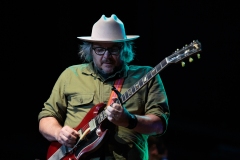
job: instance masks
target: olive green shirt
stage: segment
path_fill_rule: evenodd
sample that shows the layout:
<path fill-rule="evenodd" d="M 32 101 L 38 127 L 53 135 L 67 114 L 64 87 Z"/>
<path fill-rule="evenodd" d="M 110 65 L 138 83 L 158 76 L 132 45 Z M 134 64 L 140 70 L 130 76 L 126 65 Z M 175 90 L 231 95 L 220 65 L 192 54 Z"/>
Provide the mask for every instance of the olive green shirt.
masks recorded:
<path fill-rule="evenodd" d="M 75 65 L 67 68 L 62 72 L 55 84 L 48 100 L 44 104 L 44 106 L 38 116 L 38 121 L 42 118 L 51 116 L 56 118 L 61 125 L 67 125 L 73 128 L 77 126 L 92 107 L 100 103 L 107 103 L 111 94 L 114 81 L 119 78 L 124 77 L 124 82 L 121 90 L 121 94 L 126 92 L 139 80 L 153 68 L 146 66 L 139 66 L 131 65 L 129 66 L 125 65 L 122 70 L 116 73 L 107 79 L 104 80 L 95 70 L 92 63 L 88 63 L 86 64 Z M 165 123 L 164 133 L 166 131 L 169 115 L 169 109 L 166 94 L 161 80 L 159 74 L 158 74 L 139 90 L 128 100 L 123 104 L 129 112 L 138 115 L 153 114 L 162 118 Z M 136 156 L 140 156 L 135 159 L 148 159 L 148 147 L 147 140 L 148 136 L 120 126 L 118 126 L 116 137 L 120 138 L 125 143 L 129 144 L 130 147 L 134 146 L 136 149 Z"/>

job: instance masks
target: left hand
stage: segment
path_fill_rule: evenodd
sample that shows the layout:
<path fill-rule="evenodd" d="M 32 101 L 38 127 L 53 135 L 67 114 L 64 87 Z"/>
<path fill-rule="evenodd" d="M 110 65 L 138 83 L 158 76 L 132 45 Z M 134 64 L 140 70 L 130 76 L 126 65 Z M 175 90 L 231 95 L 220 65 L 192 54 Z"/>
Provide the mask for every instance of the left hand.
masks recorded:
<path fill-rule="evenodd" d="M 121 104 L 117 103 L 116 103 L 118 99 L 117 98 L 113 98 L 114 103 L 109 106 L 107 106 L 105 112 L 107 115 L 108 120 L 118 126 L 122 126 L 124 127 L 128 126 L 128 114 L 130 114 L 126 109 L 125 107 L 121 106 Z"/>

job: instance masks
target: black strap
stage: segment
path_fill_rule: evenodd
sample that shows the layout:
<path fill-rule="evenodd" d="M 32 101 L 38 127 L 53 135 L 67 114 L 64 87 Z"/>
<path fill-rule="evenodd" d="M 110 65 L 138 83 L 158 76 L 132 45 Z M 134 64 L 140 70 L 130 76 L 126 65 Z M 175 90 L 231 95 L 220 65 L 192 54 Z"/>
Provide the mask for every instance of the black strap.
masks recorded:
<path fill-rule="evenodd" d="M 112 85 L 112 90 L 115 92 L 118 97 L 118 99 L 121 105 L 124 105 L 122 104 L 121 93 L 113 86 Z"/>

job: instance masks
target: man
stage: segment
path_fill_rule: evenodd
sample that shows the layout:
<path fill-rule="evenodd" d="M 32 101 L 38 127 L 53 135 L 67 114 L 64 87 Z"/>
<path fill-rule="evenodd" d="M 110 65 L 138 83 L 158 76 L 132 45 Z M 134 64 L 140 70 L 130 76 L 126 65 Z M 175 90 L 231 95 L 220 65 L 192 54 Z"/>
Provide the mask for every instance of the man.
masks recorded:
<path fill-rule="evenodd" d="M 148 81 L 146 81 L 146 77 L 142 79 L 143 83 L 148 82 L 145 84 L 137 83 L 144 75 L 151 71 L 152 67 L 146 66 L 127 65 L 134 59 L 133 45 L 133 41 L 140 36 L 134 35 L 126 35 L 124 25 L 117 16 L 113 14 L 109 19 L 103 15 L 93 26 L 91 36 L 77 37 L 83 41 L 79 55 L 86 63 L 69 67 L 63 71 L 54 86 L 51 94 L 49 98 L 44 104 L 44 106 L 38 117 L 39 123 L 39 131 L 46 139 L 52 142 L 56 141 L 61 147 L 56 151 L 50 153 L 48 159 L 56 159 L 70 151 L 76 152 L 73 155 L 76 159 L 84 157 L 86 159 L 148 159 L 148 145 L 147 140 L 149 135 L 154 135 L 159 136 L 165 133 L 167 127 L 169 115 L 169 109 L 166 94 L 161 80 L 158 74 Z M 97 124 L 101 126 L 94 127 L 105 114 L 106 120 Z M 105 130 L 108 132 L 105 137 Z M 91 139 L 96 136 L 96 140 Z M 101 142 L 101 137 L 105 138 Z M 117 82 L 116 88 L 113 87 Z M 95 113 L 96 109 L 99 113 Z M 99 115 L 96 119 L 95 115 Z M 98 121 L 90 120 L 93 119 Z"/>

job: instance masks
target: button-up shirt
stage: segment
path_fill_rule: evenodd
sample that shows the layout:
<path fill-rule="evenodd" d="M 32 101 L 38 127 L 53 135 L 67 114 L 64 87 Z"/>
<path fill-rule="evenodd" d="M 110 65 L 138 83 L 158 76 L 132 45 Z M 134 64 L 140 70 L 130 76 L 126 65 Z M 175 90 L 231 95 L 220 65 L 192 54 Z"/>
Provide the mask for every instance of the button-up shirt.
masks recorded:
<path fill-rule="evenodd" d="M 164 133 L 167 127 L 169 115 L 169 108 L 167 98 L 164 87 L 159 74 L 156 75 L 132 95 L 132 88 L 140 85 L 137 83 L 141 78 L 144 82 L 146 78 L 145 75 L 151 71 L 152 67 L 148 66 L 124 65 L 123 69 L 117 72 L 105 80 L 100 76 L 94 67 L 93 63 L 88 63 L 84 64 L 74 65 L 65 69 L 61 74 L 53 87 L 52 92 L 38 116 L 38 119 L 51 116 L 56 118 L 61 125 L 67 125 L 74 128 L 78 126 L 79 124 L 85 117 L 92 107 L 96 106 L 103 103 L 106 105 L 109 99 L 115 79 L 124 77 L 124 82 L 121 89 L 121 94 L 128 95 L 129 99 L 122 105 L 132 114 L 140 115 L 153 114 L 160 117 L 165 122 Z M 148 159 L 147 149 L 147 141 L 148 135 L 142 134 L 121 126 L 115 126 L 118 128 L 115 136 L 123 142 L 130 146 L 135 145 L 139 153 L 137 153 L 140 159 Z"/>

